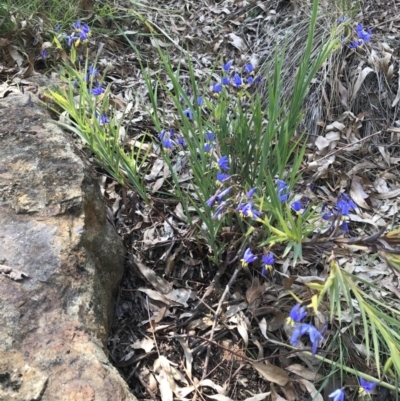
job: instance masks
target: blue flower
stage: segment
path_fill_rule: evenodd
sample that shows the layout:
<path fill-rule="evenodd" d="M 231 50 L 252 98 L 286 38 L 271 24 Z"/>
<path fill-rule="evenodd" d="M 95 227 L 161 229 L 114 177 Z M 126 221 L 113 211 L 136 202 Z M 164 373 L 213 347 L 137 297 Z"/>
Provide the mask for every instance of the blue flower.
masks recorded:
<path fill-rule="evenodd" d="M 183 114 L 189 119 L 192 120 L 193 118 L 193 114 L 192 110 L 188 108 L 189 109 L 183 110 Z"/>
<path fill-rule="evenodd" d="M 172 148 L 173 143 L 172 142 L 170 138 L 169 137 L 165 137 L 162 141 L 162 144 L 164 148 L 168 149 Z"/>
<path fill-rule="evenodd" d="M 203 148 L 204 152 L 208 152 L 207 153 L 211 151 L 212 147 L 212 144 L 208 143 L 205 143 Z"/>
<path fill-rule="evenodd" d="M 330 398 L 334 398 L 333 399 L 332 401 L 344 401 L 345 397 L 345 393 L 343 388 L 341 388 L 336 390 L 327 396 Z"/>
<path fill-rule="evenodd" d="M 100 124 L 105 125 L 103 124 L 107 124 L 111 121 L 107 118 L 107 114 L 106 116 L 105 112 L 103 112 L 100 117 Z"/>
<path fill-rule="evenodd" d="M 216 194 L 211 197 L 206 201 L 206 205 L 209 207 L 212 207 L 214 204 L 217 198 L 218 194 L 218 193 Z"/>
<path fill-rule="evenodd" d="M 217 198 L 218 202 L 221 202 L 224 196 L 225 196 L 231 191 L 232 187 L 231 186 L 227 188 L 219 194 L 218 193 Z"/>
<path fill-rule="evenodd" d="M 219 93 L 222 91 L 222 85 L 219 83 L 215 84 L 213 87 L 213 91 L 218 94 Z"/>
<path fill-rule="evenodd" d="M 343 23 L 347 21 L 348 19 L 349 21 L 349 16 L 344 16 L 346 17 L 339 17 L 338 20 L 339 23 Z M 336 401 L 335 399 L 334 401 Z"/>
<path fill-rule="evenodd" d="M 42 59 L 43 59 L 47 58 L 48 54 L 47 49 L 43 49 L 40 54 Z"/>
<path fill-rule="evenodd" d="M 91 64 L 88 68 L 88 70 L 87 75 L 85 79 L 86 81 L 90 81 L 91 77 L 96 77 L 99 73 L 98 69 L 94 68 Z"/>
<path fill-rule="evenodd" d="M 250 62 L 248 65 L 247 63 L 244 67 L 245 72 L 248 74 L 252 73 L 254 69 L 253 65 Z"/>
<path fill-rule="evenodd" d="M 299 340 L 303 335 L 308 334 L 311 342 L 312 344 L 312 353 L 314 356 L 316 352 L 318 347 L 319 341 L 324 338 L 323 337 L 321 333 L 311 324 L 310 324 L 301 323 L 296 325 L 293 331 L 291 339 L 291 344 L 295 346 L 297 345 Z"/>
<path fill-rule="evenodd" d="M 249 199 L 251 199 L 256 191 L 258 189 L 255 187 L 251 189 L 247 192 L 246 197 Z"/>
<path fill-rule="evenodd" d="M 360 385 L 359 392 L 364 395 L 369 394 L 373 391 L 377 384 L 376 382 L 369 382 L 365 380 L 362 378 L 360 378 Z"/>
<path fill-rule="evenodd" d="M 350 208 L 350 210 L 354 210 L 356 208 L 356 204 L 353 201 L 346 193 L 342 193 L 341 196 L 341 200 L 347 202 Z"/>
<path fill-rule="evenodd" d="M 218 161 L 218 167 L 222 170 L 226 170 L 227 172 L 230 168 L 229 167 L 229 163 L 228 156 L 222 156 Z"/>
<path fill-rule="evenodd" d="M 271 270 L 273 269 L 273 265 L 275 262 L 274 254 L 270 253 L 267 255 L 263 255 L 262 258 L 263 267 L 262 271 L 262 275 L 265 275 L 265 270 Z"/>
<path fill-rule="evenodd" d="M 212 132 L 207 132 L 209 133 L 206 133 L 205 137 L 207 141 L 214 141 L 216 139 L 216 135 Z"/>
<path fill-rule="evenodd" d="M 347 234 L 349 232 L 349 228 L 347 223 L 346 221 L 342 221 L 341 225 L 340 226 L 343 231 L 343 232 Z"/>
<path fill-rule="evenodd" d="M 233 85 L 237 87 L 241 87 L 243 84 L 242 78 L 236 73 L 235 74 L 232 81 Z"/>
<path fill-rule="evenodd" d="M 297 213 L 299 213 L 301 211 L 302 207 L 302 203 L 300 201 L 296 201 L 291 204 L 291 206 L 292 210 L 296 212 Z"/>
<path fill-rule="evenodd" d="M 251 76 L 250 75 L 247 79 L 247 84 L 250 85 L 254 83 L 254 78 Z"/>
<path fill-rule="evenodd" d="M 297 346 L 300 338 L 301 337 L 306 334 L 307 334 L 309 330 L 311 325 L 309 324 L 302 323 L 296 325 L 292 333 L 291 339 L 290 341 L 291 345 L 296 346 Z"/>
<path fill-rule="evenodd" d="M 73 42 L 74 41 L 78 39 L 79 38 L 75 37 L 74 31 L 71 35 L 64 35 L 64 36 L 67 40 L 68 47 L 69 46 L 71 46 Z"/>
<path fill-rule="evenodd" d="M 364 28 L 362 23 L 358 23 L 355 28 L 354 28 L 357 33 L 361 32 L 365 29 Z"/>
<path fill-rule="evenodd" d="M 57 24 L 54 29 L 56 33 L 57 32 L 61 29 L 61 24 Z"/>
<path fill-rule="evenodd" d="M 364 43 L 368 43 L 371 39 L 372 32 L 370 28 L 364 28 L 363 23 L 358 23 L 360 24 L 357 24 L 355 28 L 354 28 L 358 38 L 356 41 L 350 43 L 348 46 L 350 49 L 354 49 L 364 44 Z"/>
<path fill-rule="evenodd" d="M 237 207 L 236 211 L 238 211 L 240 216 L 243 217 L 257 218 L 260 216 L 261 212 L 258 211 L 253 209 L 254 205 L 252 202 L 248 202 L 247 204 L 241 204 Z"/>
<path fill-rule="evenodd" d="M 298 303 L 291 309 L 288 319 L 287 317 L 287 323 L 293 326 L 294 326 L 295 323 L 298 323 L 306 317 L 307 315 L 306 307 L 300 305 L 302 304 Z"/>
<path fill-rule="evenodd" d="M 80 39 L 83 41 L 88 39 L 89 33 L 87 33 L 82 30 L 78 33 Z"/>
<path fill-rule="evenodd" d="M 80 39 L 82 40 L 86 40 L 88 37 L 90 33 L 90 27 L 86 24 L 81 25 L 80 19 L 79 21 L 78 19 L 72 26 L 78 33 Z"/>
<path fill-rule="evenodd" d="M 226 64 L 223 65 L 223 69 L 225 72 L 229 72 L 229 71 L 233 64 L 233 60 L 228 61 Z"/>
<path fill-rule="evenodd" d="M 314 326 L 310 325 L 311 326 L 308 332 L 310 340 L 312 344 L 312 347 L 311 351 L 314 356 L 316 354 L 319 342 L 319 341 L 323 339 L 323 336 Z"/>
<path fill-rule="evenodd" d="M 243 267 L 247 267 L 249 263 L 251 263 L 258 259 L 257 258 L 252 252 L 250 248 L 247 248 L 245 252 L 241 261 Z"/>
<path fill-rule="evenodd" d="M 227 202 L 225 201 L 219 205 L 212 216 L 212 219 L 214 219 L 216 218 L 222 213 L 226 210 L 227 206 Z"/>
<path fill-rule="evenodd" d="M 356 206 L 354 202 L 345 194 L 343 193 L 340 197 L 337 202 L 336 207 L 339 213 L 343 216 L 348 216 L 350 211 L 354 210 Z"/>
<path fill-rule="evenodd" d="M 81 28 L 82 32 L 87 33 L 85 34 L 89 34 L 90 30 L 90 27 L 86 24 L 84 24 Z"/>
<path fill-rule="evenodd" d="M 285 203 L 287 202 L 289 198 L 289 194 L 287 193 L 281 193 L 283 194 L 279 194 L 279 199 L 281 203 Z"/>
<path fill-rule="evenodd" d="M 260 214 L 261 213 L 253 209 L 254 206 L 252 202 L 248 202 L 247 204 L 243 205 L 243 206 L 239 212 L 239 214 L 243 217 L 251 217 L 249 218 L 258 217 Z"/>
<path fill-rule="evenodd" d="M 178 144 L 183 147 L 187 146 L 186 145 L 186 142 L 184 138 L 182 136 L 178 136 L 177 139 Z"/>
<path fill-rule="evenodd" d="M 333 216 L 333 212 L 331 211 L 329 211 L 327 212 L 322 215 L 322 219 L 327 221 L 328 220 Z"/>
<path fill-rule="evenodd" d="M 201 96 L 200 95 L 197 99 L 197 104 L 198 106 L 202 106 L 203 102 L 203 97 Z"/>
<path fill-rule="evenodd" d="M 288 201 L 289 197 L 289 190 L 288 185 L 286 182 L 279 179 L 276 180 L 277 184 L 277 190 L 280 202 L 284 203 Z"/>
<path fill-rule="evenodd" d="M 159 141 L 160 140 L 162 144 L 162 146 L 167 149 L 168 149 L 172 148 L 173 144 L 173 143 L 171 140 L 171 131 L 173 135 L 173 130 L 171 130 L 168 132 L 167 132 L 164 130 L 158 134 Z"/>
<path fill-rule="evenodd" d="M 91 64 L 88 68 L 88 76 L 94 76 L 98 75 L 99 72 L 98 69 L 94 68 Z"/>
<path fill-rule="evenodd" d="M 89 90 L 91 91 L 89 91 L 92 95 L 96 96 L 100 96 L 104 91 L 103 88 L 100 83 L 96 83 L 96 86 Z"/>
<path fill-rule="evenodd" d="M 359 41 L 351 42 L 349 43 L 348 47 L 353 50 L 358 47 L 362 45 L 363 44 L 362 40 L 357 40 Z"/>
<path fill-rule="evenodd" d="M 366 43 L 370 41 L 371 39 L 372 32 L 370 28 L 369 28 L 365 31 L 363 31 L 358 34 L 359 38 L 365 42 L 363 43 Z"/>
<path fill-rule="evenodd" d="M 219 185 L 225 182 L 231 178 L 228 174 L 225 174 L 219 171 L 216 176 L 217 182 Z"/>
<path fill-rule="evenodd" d="M 278 179 L 277 178 L 276 182 L 278 186 L 278 191 L 282 191 L 282 190 L 287 188 L 288 186 L 288 185 L 285 181 Z"/>
<path fill-rule="evenodd" d="M 365 29 L 362 23 L 359 23 L 355 28 L 355 30 L 359 39 L 360 39 L 365 43 L 369 42 L 371 39 L 372 32 L 370 28 Z"/>
<path fill-rule="evenodd" d="M 230 82 L 230 78 L 228 77 L 224 77 L 221 79 L 221 83 L 224 85 L 228 85 Z"/>

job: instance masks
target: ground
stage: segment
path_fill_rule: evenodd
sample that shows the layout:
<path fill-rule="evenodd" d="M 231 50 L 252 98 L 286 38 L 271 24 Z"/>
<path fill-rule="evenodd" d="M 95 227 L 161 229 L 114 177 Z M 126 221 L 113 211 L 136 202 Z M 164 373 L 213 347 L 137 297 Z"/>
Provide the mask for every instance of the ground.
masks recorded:
<path fill-rule="evenodd" d="M 261 252 L 274 251 L 274 268 L 263 275 L 260 262 L 241 267 L 240 260 L 247 245 L 253 249 L 261 243 L 255 234 L 247 235 L 240 218 L 225 221 L 218 238 L 223 249 L 216 261 L 195 209 L 189 221 L 177 191 L 178 186 L 197 200 L 193 185 L 195 181 L 184 151 L 171 151 L 171 161 L 178 172 L 179 186 L 174 183 L 158 137 L 162 129 L 181 129 L 176 105 L 166 91 L 174 86 L 166 64 L 181 71 L 179 82 L 188 97 L 192 96 L 194 78 L 204 90 L 198 94 L 210 99 L 204 110 L 212 116 L 213 86 L 220 78 L 222 65 L 231 59 L 238 70 L 250 62 L 261 82 L 247 89 L 251 96 L 260 95 L 262 108 L 269 110 L 271 99 L 267 82 L 273 71 L 275 49 L 286 49 L 282 70 L 282 98 L 290 101 L 307 40 L 312 6 L 301 2 L 221 1 L 117 2 L 109 5 L 84 0 L 62 25 L 60 34 L 44 22 L 35 25 L 30 19 L 20 41 L 11 28 L 1 43 L 7 58 L 0 75 L 23 88 L 34 70 L 50 76 L 49 69 L 69 60 L 70 49 L 63 41 L 60 49 L 51 40 L 71 31 L 70 24 L 78 18 L 92 28 L 89 43 L 76 49 L 88 49 L 88 64 L 95 63 L 109 90 L 109 104 L 123 127 L 118 129 L 118 139 L 127 151 L 140 155 L 144 197 L 131 181 L 113 175 L 107 167 L 94 164 L 109 205 L 109 219 L 124 240 L 128 253 L 125 276 L 116 299 L 115 317 L 109 342 L 110 357 L 139 399 L 168 399 L 210 398 L 218 400 L 321 400 L 342 386 L 349 397 L 357 397 L 360 376 L 380 382 L 373 392 L 375 399 L 395 399 L 399 365 L 395 360 L 400 342 L 396 335 L 399 318 L 397 203 L 399 191 L 399 86 L 397 33 L 400 19 L 397 4 L 368 1 L 354 5 L 320 3 L 311 62 L 336 29 L 341 41 L 310 82 L 310 89 L 302 106 L 302 117 L 290 143 L 304 144 L 298 179 L 290 195 L 305 208 L 331 215 L 319 220 L 302 239 L 300 258 L 293 247 L 285 253 L 286 243 L 269 242 L 259 248 Z M 308 323 L 313 323 L 323 335 L 316 356 L 311 355 L 307 336 L 293 346 L 293 328 L 286 320 L 297 301 L 308 306 Z M 372 30 L 372 37 L 354 50 L 348 47 L 358 22 Z M 295 159 L 292 154 L 281 174 L 273 174 L 272 180 L 289 178 Z M 26 45 L 34 28 L 38 26 L 37 46 Z M 232 136 L 227 147 L 239 147 L 239 138 Z M 156 107 L 151 102 L 152 89 L 158 95 Z M 154 122 L 157 107 L 163 127 Z M 288 220 L 299 221 L 295 213 L 289 210 Z M 61 82 L 59 71 L 52 70 L 53 78 Z M 265 226 L 257 226 L 258 236 L 264 235 Z M 157 48 L 170 57 L 163 62 Z M 81 151 L 91 160 L 93 154 L 85 148 Z M 246 113 L 250 104 L 241 98 Z M 74 141 L 83 148 L 75 133 Z M 349 15 L 348 22 L 337 21 Z M 389 367 L 390 354 L 394 365 Z"/>

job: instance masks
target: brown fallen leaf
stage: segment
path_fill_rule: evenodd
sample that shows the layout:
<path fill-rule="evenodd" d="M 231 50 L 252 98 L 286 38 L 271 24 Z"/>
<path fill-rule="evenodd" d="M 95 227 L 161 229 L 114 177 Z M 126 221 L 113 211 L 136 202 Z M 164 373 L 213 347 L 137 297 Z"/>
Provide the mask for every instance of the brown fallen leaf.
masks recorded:
<path fill-rule="evenodd" d="M 10 44 L 10 45 L 7 46 L 8 51 L 10 55 L 17 64 L 20 68 L 24 62 L 24 58 L 18 51 L 16 46 Z"/>
<path fill-rule="evenodd" d="M 309 393 L 313 400 L 318 401 L 324 401 L 324 399 L 320 393 L 319 393 L 315 387 L 310 381 L 303 379 L 299 380 L 299 382 L 303 384 Z"/>
<path fill-rule="evenodd" d="M 246 298 L 249 305 L 250 305 L 257 299 L 262 295 L 265 290 L 266 286 L 266 283 L 260 285 L 260 281 L 259 281 L 258 277 L 255 277 L 252 283 L 250 288 L 247 289 L 246 294 Z"/>
<path fill-rule="evenodd" d="M 285 386 L 281 386 L 281 390 L 283 391 L 285 399 L 288 401 L 296 401 L 297 397 L 296 395 L 296 391 L 294 385 L 292 381 L 289 381 Z"/>
<path fill-rule="evenodd" d="M 365 209 L 370 210 L 369 206 L 365 201 L 369 196 L 364 190 L 361 182 L 361 178 L 356 176 L 353 176 L 353 180 L 352 180 L 350 192 L 350 196 L 357 205 Z"/>
<path fill-rule="evenodd" d="M 276 366 L 272 365 L 267 365 L 263 363 L 253 362 L 252 364 L 255 369 L 260 373 L 263 378 L 270 382 L 276 383 L 281 386 L 285 386 L 289 380 L 289 377 L 286 372 L 282 369 Z"/>
<path fill-rule="evenodd" d="M 285 369 L 291 372 L 296 374 L 304 379 L 313 381 L 318 380 L 322 377 L 321 375 L 315 372 L 308 369 L 304 366 L 300 364 L 292 364 L 294 365 L 287 366 Z"/>
<path fill-rule="evenodd" d="M 137 290 L 142 292 L 144 293 L 152 299 L 163 303 L 166 305 L 170 305 L 171 304 L 170 300 L 157 291 L 151 289 L 143 288 L 138 288 Z"/>
<path fill-rule="evenodd" d="M 91 16 L 94 12 L 94 1 L 92 0 L 80 0 L 80 5 L 83 10 L 87 11 L 90 15 Z"/>
<path fill-rule="evenodd" d="M 149 268 L 144 264 L 135 256 L 133 256 L 133 262 L 138 268 L 141 273 L 149 282 L 155 289 L 165 295 L 169 293 L 173 288 L 172 284 L 165 280 L 161 277 L 156 274 L 153 270 Z"/>

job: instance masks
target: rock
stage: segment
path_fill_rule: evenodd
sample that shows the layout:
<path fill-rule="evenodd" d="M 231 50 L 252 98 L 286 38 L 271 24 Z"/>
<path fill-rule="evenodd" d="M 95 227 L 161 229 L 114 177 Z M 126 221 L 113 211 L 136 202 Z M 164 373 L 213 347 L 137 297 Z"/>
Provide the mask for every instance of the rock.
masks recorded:
<path fill-rule="evenodd" d="M 34 401 L 51 401 L 58 400 L 85 401 L 136 400 L 127 385 L 107 359 L 106 348 L 108 329 L 111 322 L 113 297 L 123 273 L 124 251 L 121 240 L 106 219 L 105 208 L 97 181 L 75 151 L 70 139 L 51 119 L 46 109 L 30 94 L 13 94 L 0 101 L 0 268 L 0 322 L 0 400 Z M 9 268 L 16 270 L 14 277 Z"/>

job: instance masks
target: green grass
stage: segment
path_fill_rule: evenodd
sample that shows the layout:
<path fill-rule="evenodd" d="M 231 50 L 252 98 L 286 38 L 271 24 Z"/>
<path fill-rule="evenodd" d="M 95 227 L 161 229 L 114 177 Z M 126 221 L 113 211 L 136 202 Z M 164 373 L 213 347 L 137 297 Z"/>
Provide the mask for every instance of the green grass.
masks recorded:
<path fill-rule="evenodd" d="M 0 4 L 0 21 L 4 21 L 0 25 L 0 35 L 6 35 L 13 38 L 28 30 L 33 34 L 36 32 L 41 35 L 45 29 L 54 28 L 58 23 L 62 26 L 67 26 L 79 17 L 80 12 L 79 5 L 79 0 L 71 0 L 67 1 L 63 0 L 3 0 Z"/>

